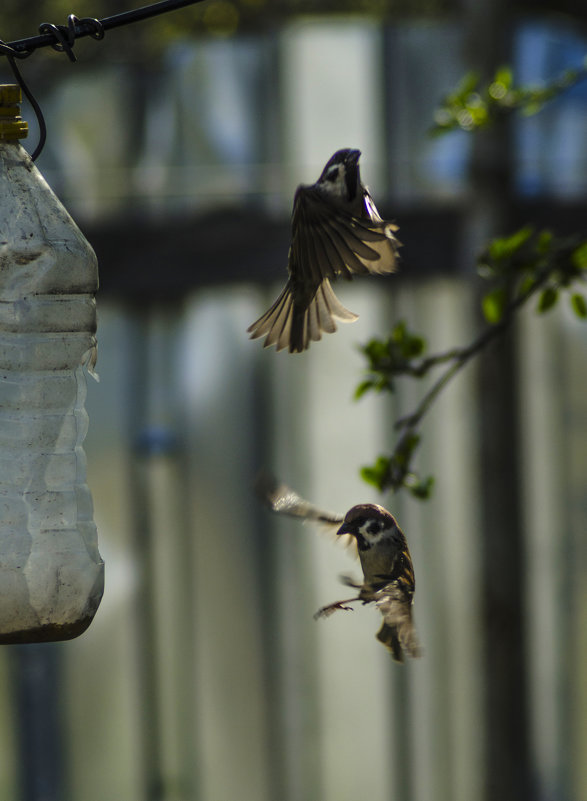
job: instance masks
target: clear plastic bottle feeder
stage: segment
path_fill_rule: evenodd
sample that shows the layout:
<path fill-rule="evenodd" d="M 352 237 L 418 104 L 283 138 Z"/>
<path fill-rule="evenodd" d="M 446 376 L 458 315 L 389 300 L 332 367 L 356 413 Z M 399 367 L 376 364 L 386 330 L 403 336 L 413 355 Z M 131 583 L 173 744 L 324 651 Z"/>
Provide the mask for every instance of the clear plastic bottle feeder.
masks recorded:
<path fill-rule="evenodd" d="M 86 369 L 93 370 L 96 356 L 96 312 L 94 295 L 98 287 L 97 259 L 91 247 L 18 141 L 27 135 L 27 125 L 20 117 L 20 86 L 4 85 L 0 87 L 0 643 L 33 642 L 66 639 L 82 634 L 93 618 L 103 594 L 104 566 L 98 550 L 91 495 L 86 482 L 86 461 L 82 446 L 89 422 L 84 406 L 86 394 Z"/>

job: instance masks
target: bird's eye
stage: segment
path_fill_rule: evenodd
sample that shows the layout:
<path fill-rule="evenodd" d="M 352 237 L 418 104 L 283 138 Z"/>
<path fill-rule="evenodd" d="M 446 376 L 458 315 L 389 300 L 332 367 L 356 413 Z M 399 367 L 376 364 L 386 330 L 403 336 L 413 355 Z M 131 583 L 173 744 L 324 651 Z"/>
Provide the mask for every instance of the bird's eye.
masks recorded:
<path fill-rule="evenodd" d="M 381 526 L 379 521 L 371 521 L 367 527 L 367 529 L 366 529 L 368 533 L 373 535 L 379 533 Z"/>
<path fill-rule="evenodd" d="M 326 181 L 335 182 L 338 178 L 339 174 L 339 170 L 338 165 L 332 165 L 329 169 L 324 177 Z"/>

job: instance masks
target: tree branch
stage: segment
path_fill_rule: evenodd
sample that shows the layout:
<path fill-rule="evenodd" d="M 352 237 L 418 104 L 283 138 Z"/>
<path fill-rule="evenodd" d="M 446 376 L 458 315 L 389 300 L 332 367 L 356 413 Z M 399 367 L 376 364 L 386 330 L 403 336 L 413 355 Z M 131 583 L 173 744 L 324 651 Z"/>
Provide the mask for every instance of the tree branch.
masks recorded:
<path fill-rule="evenodd" d="M 543 275 L 529 288 L 509 303 L 500 322 L 487 328 L 469 345 L 463 348 L 457 348 L 442 354 L 437 354 L 423 359 L 417 364 L 411 366 L 409 373 L 421 377 L 433 367 L 448 361 L 453 362 L 424 396 L 414 412 L 399 419 L 394 425 L 394 429 L 414 431 L 438 396 L 453 377 L 474 357 L 509 328 L 514 318 L 516 311 L 528 301 L 545 283 L 549 276 L 549 271 L 544 271 Z"/>
<path fill-rule="evenodd" d="M 361 470 L 363 478 L 380 490 L 406 488 L 418 498 L 428 497 L 433 481 L 432 476 L 422 480 L 410 465 L 420 442 L 419 429 L 424 418 L 445 388 L 464 367 L 510 327 L 518 311 L 535 295 L 539 294 L 538 311 L 545 312 L 555 304 L 562 290 L 568 291 L 572 309 L 578 317 L 587 320 L 587 298 L 576 290 L 577 282 L 584 282 L 587 277 L 587 241 L 579 238 L 555 239 L 549 231 L 536 232 L 527 227 L 506 238 L 492 240 L 480 263 L 481 272 L 494 280 L 493 288 L 482 298 L 485 316 L 492 322 L 468 345 L 428 356 L 420 357 L 425 348 L 425 339 L 409 332 L 404 322 L 399 322 L 386 340 L 373 339 L 362 349 L 369 362 L 368 377 L 357 387 L 356 398 L 370 390 L 394 390 L 395 380 L 403 374 L 420 379 L 437 366 L 445 366 L 443 371 L 412 412 L 398 420 L 394 425 L 398 438 L 391 455 L 378 457 L 374 465 Z"/>

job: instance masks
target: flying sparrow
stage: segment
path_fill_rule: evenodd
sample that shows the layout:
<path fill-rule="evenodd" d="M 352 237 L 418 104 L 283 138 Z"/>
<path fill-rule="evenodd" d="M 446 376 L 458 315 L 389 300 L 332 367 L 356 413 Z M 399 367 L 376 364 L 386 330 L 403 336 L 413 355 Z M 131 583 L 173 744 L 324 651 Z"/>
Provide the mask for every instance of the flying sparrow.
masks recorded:
<path fill-rule="evenodd" d="M 326 617 L 338 610 L 352 610 L 349 604 L 359 601 L 363 604 L 375 603 L 383 617 L 383 622 L 376 636 L 389 650 L 396 661 L 403 662 L 405 654 L 411 658 L 422 655 L 412 619 L 412 607 L 415 584 L 414 570 L 406 539 L 395 519 L 387 510 L 377 504 L 361 504 L 354 506 L 343 516 L 323 511 L 303 499 L 287 486 L 278 483 L 271 477 L 264 475 L 257 480 L 257 493 L 269 508 L 278 513 L 313 521 L 336 530 L 337 535 L 350 535 L 356 544 L 363 573 L 363 582 L 358 582 L 348 577 L 342 577 L 343 583 L 359 590 L 357 596 L 327 605 L 316 613 L 315 618 Z"/>
<path fill-rule="evenodd" d="M 288 264 L 288 282 L 271 308 L 247 329 L 252 339 L 265 336 L 264 348 L 275 344 L 278 351 L 288 346 L 290 354 L 308 349 L 312 340 L 320 340 L 322 334 L 336 331 L 335 319 L 345 322 L 354 322 L 358 317 L 342 305 L 333 292 L 330 282 L 341 276 L 350 281 L 353 274 L 388 274 L 395 271 L 399 244 L 393 233 L 398 230 L 396 225 L 382 220 L 366 187 L 361 183 L 359 165 L 360 150 L 343 149 L 336 152 L 327 163 L 315 185 L 300 185 L 295 193 L 292 217 L 292 235 Z"/>

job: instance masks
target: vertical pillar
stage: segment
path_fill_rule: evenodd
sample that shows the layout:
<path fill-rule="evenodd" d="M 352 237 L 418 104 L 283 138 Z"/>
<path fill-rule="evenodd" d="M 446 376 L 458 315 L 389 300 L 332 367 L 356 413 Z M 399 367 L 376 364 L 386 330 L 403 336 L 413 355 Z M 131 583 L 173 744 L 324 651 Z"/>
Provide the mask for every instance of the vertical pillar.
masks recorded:
<path fill-rule="evenodd" d="M 524 553 L 521 508 L 517 387 L 519 372 L 514 329 L 482 355 L 479 363 L 480 421 L 480 472 L 482 539 L 481 572 L 481 599 L 485 676 L 484 707 L 485 735 L 484 764 L 486 801 L 525 801 L 529 799 L 530 765 L 528 742 L 527 679 L 524 633 Z M 502 120 L 491 128 L 475 135 L 470 176 L 470 203 L 465 225 L 465 264 L 472 265 L 478 252 L 491 237 L 508 233 L 508 211 L 511 207 L 511 186 L 510 141 L 508 123 Z M 467 63 L 486 80 L 490 79 L 498 66 L 510 59 L 509 44 L 511 22 L 505 0 L 470 0 L 466 3 Z"/>

